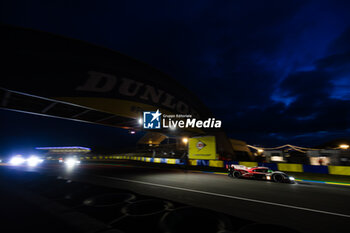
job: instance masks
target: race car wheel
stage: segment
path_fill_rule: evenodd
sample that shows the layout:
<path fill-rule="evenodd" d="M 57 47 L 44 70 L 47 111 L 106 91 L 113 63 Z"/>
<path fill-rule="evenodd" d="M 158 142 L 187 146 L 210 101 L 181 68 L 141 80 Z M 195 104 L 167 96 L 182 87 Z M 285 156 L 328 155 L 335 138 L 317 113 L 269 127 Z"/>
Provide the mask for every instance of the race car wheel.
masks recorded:
<path fill-rule="evenodd" d="M 233 174 L 234 177 L 237 178 L 241 177 L 241 172 L 237 171 L 234 171 Z"/>
<path fill-rule="evenodd" d="M 280 183 L 283 182 L 283 178 L 282 175 L 276 174 L 274 175 L 273 175 L 272 179 L 273 177 L 273 181 Z"/>

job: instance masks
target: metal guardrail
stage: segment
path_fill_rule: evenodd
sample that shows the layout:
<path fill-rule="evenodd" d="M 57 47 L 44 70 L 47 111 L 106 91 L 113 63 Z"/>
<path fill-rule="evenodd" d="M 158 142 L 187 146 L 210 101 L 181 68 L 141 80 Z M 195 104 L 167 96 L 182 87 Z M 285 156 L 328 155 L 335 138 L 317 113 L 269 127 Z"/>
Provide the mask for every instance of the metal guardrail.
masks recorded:
<path fill-rule="evenodd" d="M 203 166 L 212 167 L 223 168 L 232 164 L 243 165 L 250 167 L 259 166 L 265 166 L 270 168 L 276 170 L 291 172 L 303 172 L 324 174 L 341 175 L 346 175 L 350 176 L 350 166 L 320 166 L 303 164 L 283 163 L 261 163 L 257 162 L 237 161 L 210 160 L 202 160 L 188 159 L 188 165 L 195 166 Z M 118 160 L 120 159 L 154 163 L 175 164 L 183 165 L 185 162 L 184 160 L 173 158 L 156 158 L 140 156 L 118 155 L 101 155 L 97 156 L 83 156 L 79 159 L 86 160 Z"/>

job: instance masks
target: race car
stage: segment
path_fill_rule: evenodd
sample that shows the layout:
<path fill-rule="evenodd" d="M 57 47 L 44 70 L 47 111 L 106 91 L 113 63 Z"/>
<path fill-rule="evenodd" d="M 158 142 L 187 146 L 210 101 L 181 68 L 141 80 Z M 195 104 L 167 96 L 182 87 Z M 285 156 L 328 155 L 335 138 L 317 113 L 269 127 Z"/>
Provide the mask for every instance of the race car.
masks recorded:
<path fill-rule="evenodd" d="M 250 179 L 263 180 L 272 181 L 280 183 L 293 183 L 295 182 L 295 178 L 291 176 L 289 176 L 285 173 L 280 171 L 274 171 L 267 167 L 248 167 L 241 165 L 230 165 L 228 171 L 229 171 L 228 175 L 231 177 L 236 178 L 246 178 Z"/>
<path fill-rule="evenodd" d="M 59 163 L 63 163 L 64 164 L 68 167 L 73 167 L 80 164 L 82 162 L 76 157 L 78 156 L 68 156 L 64 157 L 61 157 L 58 159 Z"/>

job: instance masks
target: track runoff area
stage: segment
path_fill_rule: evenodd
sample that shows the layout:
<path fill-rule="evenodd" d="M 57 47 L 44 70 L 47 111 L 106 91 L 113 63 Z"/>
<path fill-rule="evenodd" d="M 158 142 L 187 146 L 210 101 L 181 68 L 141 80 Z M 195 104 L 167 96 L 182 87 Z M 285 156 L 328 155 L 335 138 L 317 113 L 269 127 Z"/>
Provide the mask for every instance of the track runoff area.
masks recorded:
<path fill-rule="evenodd" d="M 33 169 L 42 172 L 63 176 L 72 180 L 88 182 L 95 184 L 126 189 L 137 193 L 166 199 L 190 205 L 214 210 L 234 216 L 263 223 L 283 225 L 302 232 L 343 232 L 350 227 L 350 203 L 345 200 L 350 200 L 350 187 L 303 182 L 292 184 L 278 183 L 254 180 L 238 179 L 231 178 L 226 175 L 189 170 L 180 168 L 176 169 L 162 166 L 151 166 L 124 160 L 112 164 L 100 163 L 83 163 L 67 168 L 62 164 L 52 163 Z"/>

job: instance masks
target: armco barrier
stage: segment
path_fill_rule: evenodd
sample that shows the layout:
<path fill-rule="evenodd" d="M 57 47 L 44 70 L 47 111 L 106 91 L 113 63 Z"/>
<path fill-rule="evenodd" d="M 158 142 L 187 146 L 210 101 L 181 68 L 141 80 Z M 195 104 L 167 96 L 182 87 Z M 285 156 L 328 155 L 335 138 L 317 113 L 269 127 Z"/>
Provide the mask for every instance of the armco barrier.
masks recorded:
<path fill-rule="evenodd" d="M 291 172 L 299 172 L 318 173 L 322 174 L 345 175 L 350 175 L 350 166 L 324 166 L 299 164 L 281 163 L 264 163 L 241 161 L 237 162 L 237 161 L 208 160 L 201 160 L 189 159 L 187 163 L 191 166 L 199 166 L 212 167 L 223 168 L 228 166 L 232 164 L 243 165 L 248 167 L 261 166 L 268 167 L 273 170 L 277 170 Z M 149 157 L 135 156 L 116 155 L 114 156 L 91 156 L 81 158 L 89 161 L 98 160 L 110 160 L 119 159 L 134 160 L 153 163 L 174 164 L 182 165 L 185 163 L 179 159 L 171 158 L 153 158 Z"/>
<path fill-rule="evenodd" d="M 157 163 L 174 164 L 183 164 L 183 163 L 180 159 L 170 158 L 153 158 L 149 157 L 133 156 L 121 156 L 117 155 L 119 156 L 105 156 L 81 157 L 82 160 L 113 160 L 120 159 L 133 160 L 145 162 Z M 193 161 L 196 163 L 197 163 L 197 161 Z M 194 165 L 197 166 L 197 164 Z"/>
<path fill-rule="evenodd" d="M 176 159 L 167 159 L 167 164 L 176 164 Z"/>
<path fill-rule="evenodd" d="M 282 171 L 299 172 L 303 172 L 303 165 L 301 164 L 294 164 L 282 163 L 278 163 L 278 170 Z"/>
<path fill-rule="evenodd" d="M 273 170 L 278 170 L 278 164 L 274 163 L 258 163 L 258 166 L 267 167 Z"/>
<path fill-rule="evenodd" d="M 328 174 L 329 172 L 328 166 L 321 166 L 307 165 L 303 165 L 303 171 L 306 172 L 311 173 L 315 173 Z"/>
<path fill-rule="evenodd" d="M 189 165 L 193 166 L 197 166 L 198 164 L 197 165 L 197 160 L 189 160 L 188 163 L 189 161 Z"/>
<path fill-rule="evenodd" d="M 212 167 L 223 167 L 224 165 L 223 161 L 219 160 L 209 160 L 209 166 Z"/>
<path fill-rule="evenodd" d="M 154 158 L 154 161 L 152 162 L 157 163 L 161 163 L 161 159 L 159 158 Z"/>
<path fill-rule="evenodd" d="M 338 175 L 350 175 L 350 167 L 348 166 L 328 166 L 329 168 L 329 174 Z"/>
<path fill-rule="evenodd" d="M 197 162 L 197 166 L 210 166 L 209 160 L 196 160 Z"/>
<path fill-rule="evenodd" d="M 245 162 L 241 161 L 240 160 L 239 165 L 243 165 L 249 167 L 253 167 L 258 166 L 258 163 L 256 162 Z"/>

